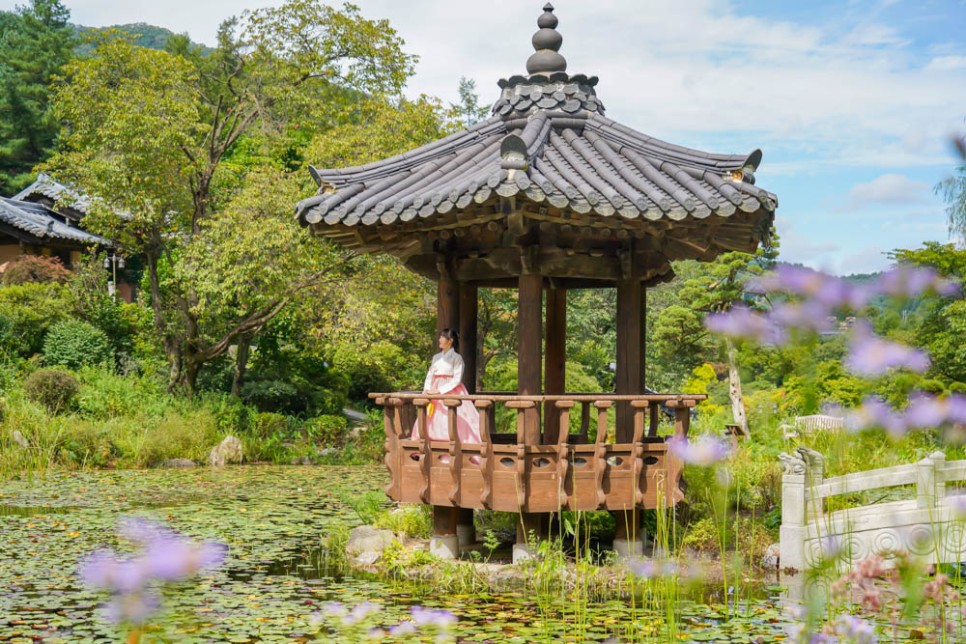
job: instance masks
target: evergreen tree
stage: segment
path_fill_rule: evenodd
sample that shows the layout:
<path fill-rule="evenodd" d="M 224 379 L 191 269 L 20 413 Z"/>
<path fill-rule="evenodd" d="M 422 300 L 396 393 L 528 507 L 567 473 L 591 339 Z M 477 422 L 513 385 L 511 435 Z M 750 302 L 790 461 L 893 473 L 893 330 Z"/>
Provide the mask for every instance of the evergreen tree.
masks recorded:
<path fill-rule="evenodd" d="M 58 129 L 57 123 L 49 108 L 49 85 L 62 66 L 70 59 L 77 41 L 74 30 L 69 24 L 69 10 L 58 0 L 32 0 L 28 6 L 18 7 L 15 12 L 0 12 L 0 193 L 7 194 L 17 191 L 29 183 L 31 168 L 50 155 Z"/>

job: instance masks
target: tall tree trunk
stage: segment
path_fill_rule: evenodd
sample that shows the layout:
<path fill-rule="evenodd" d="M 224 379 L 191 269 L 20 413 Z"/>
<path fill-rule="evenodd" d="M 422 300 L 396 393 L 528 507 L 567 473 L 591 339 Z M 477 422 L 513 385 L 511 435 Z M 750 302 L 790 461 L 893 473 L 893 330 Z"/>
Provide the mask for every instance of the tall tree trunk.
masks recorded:
<path fill-rule="evenodd" d="M 160 280 L 158 268 L 159 254 L 153 250 L 148 250 L 145 254 L 145 260 L 148 271 L 151 305 L 153 317 L 153 324 L 156 334 L 161 338 L 163 347 L 169 366 L 168 390 L 173 391 L 177 388 L 183 377 L 183 354 L 180 339 L 172 335 L 164 316 L 162 297 L 160 289 Z"/>
<path fill-rule="evenodd" d="M 744 405 L 742 392 L 740 375 L 737 364 L 736 349 L 730 337 L 725 339 L 727 353 L 729 376 L 729 397 L 731 402 L 734 420 L 735 424 L 738 425 L 741 431 L 745 436 L 749 436 L 749 430 Z"/>
<path fill-rule="evenodd" d="M 244 383 L 252 338 L 250 334 L 244 334 L 238 338 L 233 379 L 231 391 L 231 395 L 239 398 L 241 389 Z"/>

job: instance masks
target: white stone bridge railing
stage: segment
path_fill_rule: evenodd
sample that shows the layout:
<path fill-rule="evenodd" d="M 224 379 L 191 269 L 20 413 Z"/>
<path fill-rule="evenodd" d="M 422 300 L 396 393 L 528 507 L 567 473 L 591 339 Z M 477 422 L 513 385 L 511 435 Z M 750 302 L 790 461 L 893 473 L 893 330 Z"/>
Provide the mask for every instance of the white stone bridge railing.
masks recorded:
<path fill-rule="evenodd" d="M 966 480 L 966 460 L 947 463 L 944 453 L 936 452 L 916 463 L 828 478 L 824 478 L 824 460 L 821 454 L 801 446 L 793 455 L 783 454 L 782 524 L 780 530 L 780 567 L 806 570 L 831 557 L 837 558 L 839 567 L 846 567 L 876 553 L 888 560 L 901 550 L 933 564 L 966 561 L 966 523 L 956 514 L 964 509 L 963 498 L 955 495 L 966 493 L 958 484 Z M 826 499 L 836 496 L 881 490 L 884 497 L 895 497 L 886 490 L 898 486 L 915 486 L 915 498 L 882 502 L 830 512 L 826 512 Z"/>

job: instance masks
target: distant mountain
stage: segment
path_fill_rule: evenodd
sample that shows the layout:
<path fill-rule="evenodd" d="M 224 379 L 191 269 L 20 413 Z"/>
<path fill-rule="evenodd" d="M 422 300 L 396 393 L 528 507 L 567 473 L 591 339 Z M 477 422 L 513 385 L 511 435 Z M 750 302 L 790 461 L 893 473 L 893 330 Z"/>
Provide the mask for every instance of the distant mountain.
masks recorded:
<path fill-rule="evenodd" d="M 109 30 L 115 30 L 131 35 L 133 44 L 141 47 L 155 49 L 164 49 L 169 39 L 177 34 L 168 29 L 144 23 L 131 23 L 133 24 L 115 25 L 108 27 L 90 27 L 75 25 L 75 29 L 82 40 L 88 33 Z M 191 42 L 191 47 L 200 49 L 203 54 L 212 53 L 213 49 L 201 44 Z M 92 49 L 91 45 L 84 43 L 77 50 L 84 54 Z"/>

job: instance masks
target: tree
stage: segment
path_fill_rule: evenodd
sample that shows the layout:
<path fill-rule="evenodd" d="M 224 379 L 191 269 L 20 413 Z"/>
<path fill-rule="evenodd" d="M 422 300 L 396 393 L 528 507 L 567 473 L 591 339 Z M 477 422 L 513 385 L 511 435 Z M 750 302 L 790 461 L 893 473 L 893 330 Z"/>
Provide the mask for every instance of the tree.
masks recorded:
<path fill-rule="evenodd" d="M 655 321 L 652 336 L 656 351 L 668 359 L 683 360 L 689 371 L 703 361 L 701 355 L 709 349 L 710 337 L 704 329 L 702 321 L 707 314 L 724 312 L 743 299 L 747 281 L 772 266 L 777 256 L 777 236 L 761 246 L 755 254 L 732 252 L 722 254 L 712 262 L 704 264 L 694 263 L 685 267 L 690 274 L 682 283 L 677 295 L 677 302 L 662 308 Z M 736 345 L 726 337 L 724 343 L 729 376 L 729 392 L 734 420 L 747 435 L 748 428 L 743 399 Z"/>
<path fill-rule="evenodd" d="M 290 0 L 281 7 L 248 12 L 221 25 L 217 51 L 205 57 L 176 38 L 170 43 L 173 53 L 139 48 L 112 34 L 100 34 L 90 57 L 67 65 L 64 81 L 55 89 L 56 114 L 64 123 L 62 150 L 47 167 L 97 199 L 87 222 L 91 229 L 117 240 L 122 251 L 144 256 L 156 333 L 162 340 L 170 367 L 169 387 L 192 391 L 200 368 L 239 339 L 255 335 L 299 292 L 316 284 L 348 256 L 322 244 L 302 245 L 293 219 L 282 220 L 279 213 L 290 210 L 303 182 L 299 158 L 286 159 L 285 153 L 313 134 L 331 127 L 331 113 L 343 113 L 348 96 L 397 94 L 413 69 L 414 58 L 402 52 L 402 41 L 385 21 L 366 20 L 352 4 L 336 9 L 308 0 Z M 297 247 L 296 257 L 315 252 L 311 260 L 295 266 L 281 256 Z M 236 273 L 245 277 L 232 288 L 218 289 L 218 280 Z M 238 243 L 247 250 L 242 253 L 213 252 L 223 244 Z M 264 188 L 265 194 L 255 195 L 244 187 L 251 182 Z M 232 230 L 234 219 L 240 218 L 248 230 Z"/>
<path fill-rule="evenodd" d="M 31 0 L 30 4 L 13 12 L 0 12 L 0 193 L 7 194 L 18 191 L 29 183 L 32 168 L 51 153 L 58 126 L 49 106 L 49 87 L 56 74 L 71 57 L 77 41 L 73 28 L 69 24 L 70 11 L 57 0 Z"/>
<path fill-rule="evenodd" d="M 957 167 L 956 174 L 949 177 L 942 181 L 936 186 L 935 191 L 945 200 L 950 234 L 958 236 L 961 244 L 966 246 L 966 137 L 956 137 L 953 142 L 962 160 L 961 164 Z"/>

